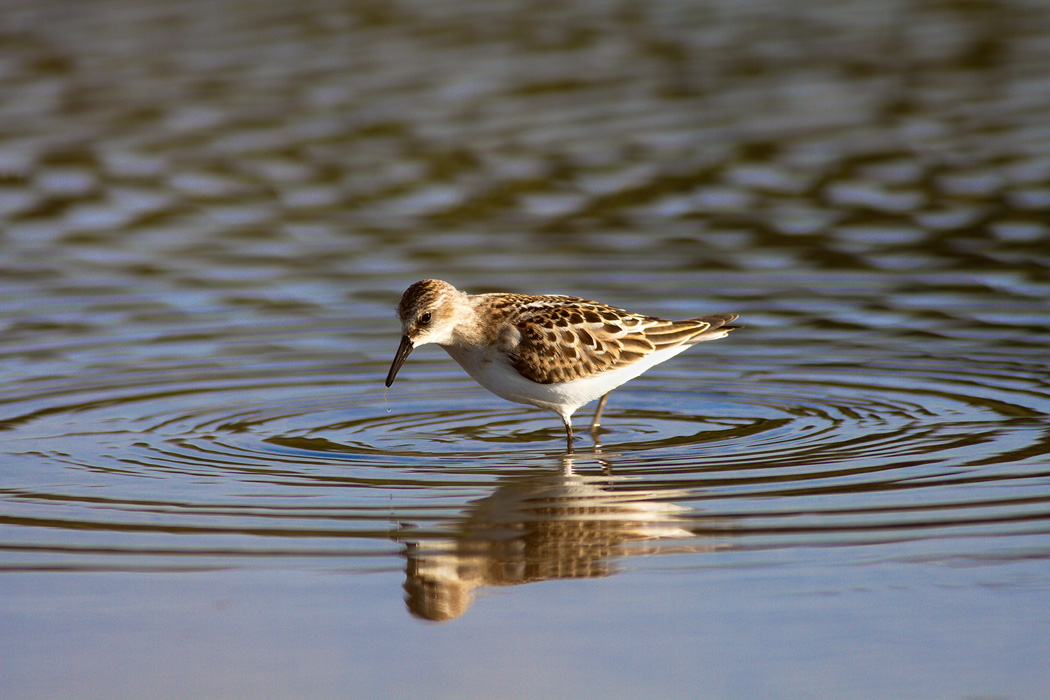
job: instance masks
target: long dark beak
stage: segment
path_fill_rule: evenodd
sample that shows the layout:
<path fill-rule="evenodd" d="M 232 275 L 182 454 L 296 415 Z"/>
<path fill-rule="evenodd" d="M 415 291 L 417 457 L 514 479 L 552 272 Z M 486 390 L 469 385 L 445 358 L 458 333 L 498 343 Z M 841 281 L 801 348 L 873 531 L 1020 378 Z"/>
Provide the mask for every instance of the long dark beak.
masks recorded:
<path fill-rule="evenodd" d="M 403 336 L 385 381 L 385 385 L 388 387 L 392 385 L 396 375 L 414 348 L 414 344 L 407 336 Z"/>

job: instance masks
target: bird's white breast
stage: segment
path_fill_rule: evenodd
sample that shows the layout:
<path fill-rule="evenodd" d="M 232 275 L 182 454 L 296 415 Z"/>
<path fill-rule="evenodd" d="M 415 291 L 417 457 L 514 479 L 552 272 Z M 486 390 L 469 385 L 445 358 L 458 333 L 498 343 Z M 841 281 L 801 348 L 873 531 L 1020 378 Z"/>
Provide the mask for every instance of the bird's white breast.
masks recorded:
<path fill-rule="evenodd" d="M 656 365 L 686 350 L 689 346 L 683 345 L 655 352 L 631 365 L 567 382 L 548 384 L 536 383 L 521 376 L 511 364 L 506 354 L 491 346 L 477 346 L 467 347 L 450 345 L 445 347 L 450 356 L 476 381 L 494 394 L 509 401 L 533 405 L 553 412 L 567 418 L 580 407 L 598 398 Z"/>

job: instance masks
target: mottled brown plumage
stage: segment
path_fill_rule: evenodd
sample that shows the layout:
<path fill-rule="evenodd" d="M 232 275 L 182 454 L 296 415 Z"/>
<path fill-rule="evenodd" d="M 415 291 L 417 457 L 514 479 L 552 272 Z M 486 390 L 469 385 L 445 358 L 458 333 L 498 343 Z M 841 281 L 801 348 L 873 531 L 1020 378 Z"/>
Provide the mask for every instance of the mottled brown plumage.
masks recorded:
<path fill-rule="evenodd" d="M 388 387 L 414 346 L 432 342 L 439 344 L 478 382 L 502 398 L 551 410 L 561 416 L 566 427 L 570 452 L 572 448 L 571 415 L 576 409 L 594 399 L 601 398 L 591 429 L 596 428 L 609 391 L 697 342 L 725 337 L 736 314 L 721 314 L 676 321 L 631 313 L 615 307 L 575 297 L 556 295 L 491 294 L 467 295 L 446 282 L 426 279 L 409 286 L 397 307 L 404 337 L 385 380 Z"/>
<path fill-rule="evenodd" d="M 511 363 L 522 376 L 541 384 L 567 382 L 631 364 L 658 350 L 689 342 L 707 332 L 721 328 L 737 316 L 730 314 L 718 315 L 679 321 L 673 321 L 627 312 L 611 306 L 576 297 L 555 295 L 537 296 L 502 294 L 492 302 L 492 308 L 503 313 L 503 321 L 517 329 L 520 334 L 520 342 L 509 354 Z"/>

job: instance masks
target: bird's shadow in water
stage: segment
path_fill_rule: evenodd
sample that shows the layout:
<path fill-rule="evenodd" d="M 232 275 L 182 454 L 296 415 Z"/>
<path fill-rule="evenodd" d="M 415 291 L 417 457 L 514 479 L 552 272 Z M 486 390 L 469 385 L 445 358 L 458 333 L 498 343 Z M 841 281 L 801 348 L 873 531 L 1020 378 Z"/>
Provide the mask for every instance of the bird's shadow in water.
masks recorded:
<path fill-rule="evenodd" d="M 695 517 L 683 517 L 692 510 L 675 502 L 688 495 L 682 490 L 638 488 L 637 479 L 611 476 L 610 456 L 597 453 L 565 455 L 558 459 L 558 467 L 524 475 L 502 477 L 489 495 L 466 504 L 458 517 L 442 526 L 423 528 L 400 522 L 395 540 L 403 545 L 406 562 L 406 604 L 412 615 L 429 621 L 447 621 L 464 615 L 481 587 L 511 586 L 556 579 L 585 579 L 608 576 L 616 572 L 616 561 L 624 557 L 653 554 L 666 549 L 661 541 L 677 541 L 675 552 L 710 552 L 716 547 L 711 541 L 697 541 Z M 603 472 L 599 475 L 580 473 L 573 466 L 575 459 L 597 457 Z"/>

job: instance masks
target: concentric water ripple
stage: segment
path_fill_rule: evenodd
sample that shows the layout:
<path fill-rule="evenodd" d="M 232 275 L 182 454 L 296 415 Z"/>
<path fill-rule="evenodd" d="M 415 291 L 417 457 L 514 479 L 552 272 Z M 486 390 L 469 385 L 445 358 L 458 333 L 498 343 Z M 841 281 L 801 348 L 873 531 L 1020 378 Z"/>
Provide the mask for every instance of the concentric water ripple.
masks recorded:
<path fill-rule="evenodd" d="M 739 363 L 721 370 L 732 379 L 639 380 L 615 393 L 599 435 L 580 434 L 579 453 L 566 462 L 556 416 L 498 401 L 462 377 L 421 368 L 396 391 L 379 388 L 372 365 L 348 379 L 341 364 L 318 362 L 293 380 L 280 365 L 202 377 L 197 367 L 181 381 L 178 369 L 101 377 L 93 381 L 55 379 L 4 403 L 4 433 L 9 452 L 35 456 L 39 467 L 6 492 L 10 521 L 39 536 L 6 546 L 18 554 L 8 567 L 150 568 L 156 566 L 214 567 L 287 557 L 321 564 L 395 554 L 406 522 L 417 540 L 466 525 L 473 501 L 489 498 L 503 480 L 574 471 L 598 482 L 603 497 L 660 490 L 653 503 L 677 502 L 675 548 L 683 535 L 718 540 L 710 546 L 745 548 L 806 544 L 921 539 L 933 529 L 1003 536 L 1050 528 L 1049 441 L 1050 392 L 1038 369 L 1022 363 L 975 367 L 972 362 L 898 358 L 890 362 L 798 364 L 770 372 Z M 100 536 L 109 543 L 100 549 L 90 543 Z M 38 519 L 44 501 L 49 517 Z"/>
<path fill-rule="evenodd" d="M 0 22 L 0 697 L 336 697 L 347 694 L 465 700 L 491 696 L 712 697 L 1035 698 L 1050 688 L 1045 600 L 1050 587 L 1050 130 L 1050 12 L 1042 2 L 748 2 L 544 3 L 134 0 L 6 0 Z M 738 312 L 742 329 L 653 369 L 613 394 L 600 432 L 589 435 L 590 406 L 579 412 L 572 457 L 557 417 L 491 397 L 437 348 L 420 348 L 388 391 L 382 384 L 399 336 L 393 308 L 409 283 L 432 276 L 467 290 L 573 294 L 669 318 Z M 440 628 L 405 619 L 432 620 L 470 619 Z"/>

